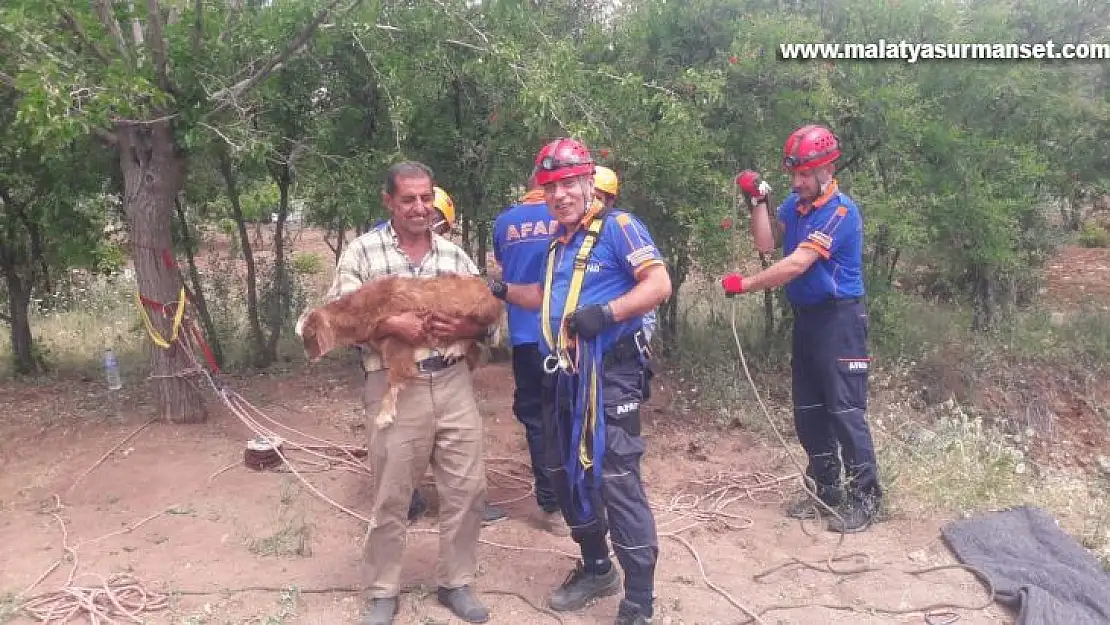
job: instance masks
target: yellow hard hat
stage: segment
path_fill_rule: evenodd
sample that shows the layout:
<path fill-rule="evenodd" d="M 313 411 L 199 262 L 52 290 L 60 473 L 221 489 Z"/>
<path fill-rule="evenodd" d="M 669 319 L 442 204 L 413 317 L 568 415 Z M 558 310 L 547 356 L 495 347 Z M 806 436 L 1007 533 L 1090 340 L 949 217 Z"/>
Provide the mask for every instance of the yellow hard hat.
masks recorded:
<path fill-rule="evenodd" d="M 435 195 L 433 205 L 437 209 L 443 214 L 451 228 L 455 227 L 456 210 L 452 198 L 441 188 L 435 185 L 434 190 Z"/>
<path fill-rule="evenodd" d="M 595 188 L 604 192 L 615 197 L 618 193 L 619 184 L 617 175 L 614 171 L 606 167 L 599 165 L 595 167 Z"/>

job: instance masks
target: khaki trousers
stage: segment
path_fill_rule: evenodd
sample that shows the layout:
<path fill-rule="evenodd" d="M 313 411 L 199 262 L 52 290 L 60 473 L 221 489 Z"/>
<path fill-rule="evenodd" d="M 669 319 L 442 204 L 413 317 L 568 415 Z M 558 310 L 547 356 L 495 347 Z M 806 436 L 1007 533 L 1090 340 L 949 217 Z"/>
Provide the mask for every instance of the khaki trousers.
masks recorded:
<path fill-rule="evenodd" d="M 482 423 L 474 396 L 471 373 L 464 361 L 441 371 L 419 375 L 399 393 L 396 418 L 393 424 L 379 430 L 374 423 L 383 394 L 387 391 L 386 370 L 367 374 L 363 400 L 367 412 L 370 458 L 374 478 L 371 524 L 363 555 L 367 570 L 367 591 L 370 598 L 398 597 L 407 527 L 407 515 L 413 491 L 431 463 L 439 501 L 439 556 L 436 576 L 439 587 L 456 588 L 471 583 L 477 570 L 477 549 L 486 489 Z"/>

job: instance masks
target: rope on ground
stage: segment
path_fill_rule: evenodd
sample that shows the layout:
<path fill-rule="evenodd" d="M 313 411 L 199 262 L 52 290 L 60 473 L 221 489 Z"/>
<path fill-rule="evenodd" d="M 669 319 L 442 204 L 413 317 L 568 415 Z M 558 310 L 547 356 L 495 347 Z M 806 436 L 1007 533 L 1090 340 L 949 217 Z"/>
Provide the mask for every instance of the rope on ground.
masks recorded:
<path fill-rule="evenodd" d="M 21 610 L 33 618 L 48 625 L 67 623 L 75 617 L 84 616 L 94 625 L 110 625 L 118 623 L 120 619 L 139 624 L 145 622 L 139 617 L 145 612 L 158 611 L 169 607 L 169 598 L 167 594 L 148 591 L 138 578 L 126 573 L 121 573 L 112 576 L 96 585 L 76 586 L 69 584 L 61 590 L 42 594 L 32 598 L 21 605 Z"/>
<path fill-rule="evenodd" d="M 105 453 L 92 465 L 77 478 L 67 491 L 68 492 L 72 491 L 78 484 L 83 479 L 110 457 L 113 453 L 156 421 L 157 417 L 149 420 L 128 435 L 116 445 Z"/>
<path fill-rule="evenodd" d="M 947 602 L 937 602 L 921 607 L 914 607 L 901 609 L 870 606 L 866 608 L 843 604 L 820 603 L 784 604 L 765 607 L 759 611 L 760 615 L 775 611 L 779 611 L 809 607 L 821 607 L 834 610 L 899 615 L 924 613 L 927 623 L 951 623 L 958 619 L 958 615 L 950 610 L 958 609 L 980 611 L 989 608 L 994 602 L 996 589 L 988 576 L 980 570 L 972 566 L 961 564 L 949 564 L 928 567 L 911 571 L 904 571 L 905 574 L 916 577 L 930 573 L 946 570 L 965 570 L 977 578 L 987 587 L 987 598 L 983 601 L 972 605 Z M 796 565 L 822 572 L 830 572 L 822 567 L 796 558 L 791 561 L 767 570 L 757 575 L 754 579 L 760 579 L 780 570 Z M 857 572 L 881 572 L 885 570 L 881 567 L 868 566 Z M 950 619 L 943 621 L 936 621 L 940 618 Z"/>
<path fill-rule="evenodd" d="M 954 564 L 927 568 L 906 573 L 915 576 L 944 569 L 961 569 L 969 572 L 987 585 L 988 599 L 980 605 L 970 606 L 948 602 L 938 602 L 922 607 L 893 610 L 881 608 L 812 603 L 801 606 L 772 606 L 759 611 L 760 615 L 771 611 L 802 607 L 806 605 L 861 612 L 881 612 L 889 614 L 908 614 L 923 613 L 927 623 L 940 616 L 952 617 L 944 623 L 952 623 L 959 617 L 949 610 L 960 609 L 979 611 L 988 608 L 995 600 L 996 591 L 986 574 L 972 565 Z M 798 470 L 798 478 L 802 488 L 818 508 L 816 516 L 820 519 L 820 508 L 841 521 L 842 527 L 844 519 L 838 512 L 826 504 L 808 484 L 805 477 L 806 467 L 796 458 L 775 422 L 761 396 L 746 361 L 743 345 L 738 332 L 736 320 L 738 300 L 733 299 L 730 318 L 733 337 L 744 373 L 763 415 L 791 461 Z M 870 564 L 870 557 L 865 553 L 838 554 L 846 536 L 846 532 L 839 532 L 839 539 L 822 565 L 806 562 L 797 558 L 756 575 L 752 578 L 757 581 L 788 566 L 798 565 L 839 576 L 852 575 L 868 571 L 883 571 L 883 567 L 875 567 Z M 862 559 L 865 563 L 849 569 L 838 569 L 834 564 L 851 558 Z M 749 614 L 755 622 L 760 623 L 759 615 Z"/>

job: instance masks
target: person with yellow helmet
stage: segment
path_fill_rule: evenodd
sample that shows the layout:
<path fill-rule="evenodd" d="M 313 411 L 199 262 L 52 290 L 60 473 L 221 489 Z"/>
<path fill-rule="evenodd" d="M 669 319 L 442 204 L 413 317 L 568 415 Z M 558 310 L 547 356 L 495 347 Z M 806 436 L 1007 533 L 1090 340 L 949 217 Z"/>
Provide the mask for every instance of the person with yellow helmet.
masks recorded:
<path fill-rule="evenodd" d="M 595 167 L 595 197 L 604 203 L 607 209 L 613 208 L 619 191 L 619 181 L 615 171 L 607 167 L 599 165 Z"/>
<path fill-rule="evenodd" d="M 434 186 L 434 200 L 433 205 L 438 212 L 438 218 L 433 220 L 431 227 L 432 231 L 442 236 L 454 229 L 456 224 L 456 210 L 455 205 L 452 199 L 445 190 L 438 186 Z"/>
<path fill-rule="evenodd" d="M 594 196 L 604 204 L 606 209 L 613 209 L 619 193 L 619 179 L 615 171 L 607 167 L 597 165 L 595 169 L 595 183 Z M 643 328 L 645 337 L 649 343 L 657 325 L 657 312 L 654 308 L 643 316 Z M 650 398 L 650 380 L 653 375 L 651 368 L 647 366 L 647 380 L 645 384 L 645 401 Z"/>

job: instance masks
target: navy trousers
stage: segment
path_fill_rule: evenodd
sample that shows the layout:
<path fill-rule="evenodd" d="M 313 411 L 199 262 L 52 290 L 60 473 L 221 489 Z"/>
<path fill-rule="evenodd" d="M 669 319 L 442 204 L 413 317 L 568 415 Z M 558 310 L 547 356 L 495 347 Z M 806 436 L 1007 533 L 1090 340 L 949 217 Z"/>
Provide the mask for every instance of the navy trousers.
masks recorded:
<path fill-rule="evenodd" d="M 870 360 L 868 348 L 869 319 L 864 304 L 858 300 L 835 300 L 824 304 L 813 306 L 795 306 L 792 364 L 792 388 L 796 432 L 809 460 L 808 472 L 817 484 L 819 492 L 844 488 L 850 500 L 875 504 L 881 497 L 874 446 L 866 415 Z"/>
<path fill-rule="evenodd" d="M 551 477 L 544 469 L 543 399 L 545 374 L 543 370 L 543 359 L 537 343 L 515 345 L 512 350 L 512 367 L 515 384 L 513 404 L 513 412 L 517 419 L 525 427 L 526 440 L 530 455 L 531 466 L 534 476 L 537 502 L 540 508 L 549 513 L 557 511 L 559 507 Z"/>
<path fill-rule="evenodd" d="M 634 342 L 629 337 L 618 344 L 603 357 L 602 388 L 606 426 L 606 446 L 602 469 L 602 486 L 600 492 L 593 488 L 592 471 L 587 474 L 588 492 L 595 515 L 591 521 L 580 518 L 573 504 L 569 478 L 564 468 L 562 450 L 569 448 L 576 454 L 577 446 L 568 446 L 572 422 L 568 398 L 561 396 L 557 406 L 553 394 L 557 375 L 546 375 L 544 431 L 546 440 L 559 442 L 547 447 L 546 469 L 552 477 L 559 503 L 574 540 L 580 545 L 585 569 L 597 572 L 609 564 L 606 534 L 611 539 L 617 559 L 624 572 L 625 599 L 642 607 L 645 615 L 651 615 L 654 590 L 654 575 L 659 551 L 655 520 L 641 479 L 641 461 L 646 446 L 641 435 L 640 406 L 643 401 L 644 366 Z"/>

